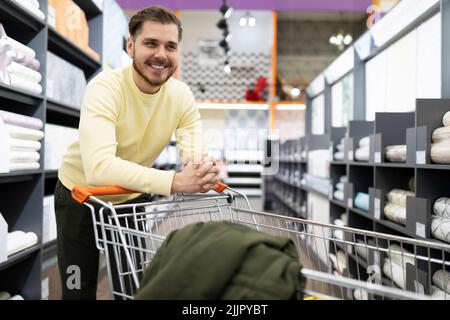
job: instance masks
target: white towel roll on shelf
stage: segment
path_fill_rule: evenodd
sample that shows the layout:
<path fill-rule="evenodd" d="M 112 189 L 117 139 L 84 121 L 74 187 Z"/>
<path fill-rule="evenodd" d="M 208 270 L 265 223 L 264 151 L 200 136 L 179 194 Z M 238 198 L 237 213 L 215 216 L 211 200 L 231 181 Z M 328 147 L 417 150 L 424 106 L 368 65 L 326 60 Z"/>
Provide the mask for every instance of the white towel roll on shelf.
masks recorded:
<path fill-rule="evenodd" d="M 26 116 L 19 114 L 14 113 L 1 110 L 0 111 L 0 117 L 3 119 L 4 123 L 12 125 L 20 126 L 31 129 L 39 130 L 43 128 L 43 121 L 37 118 Z"/>
<path fill-rule="evenodd" d="M 406 275 L 405 268 L 403 268 L 401 264 L 396 263 L 390 259 L 384 259 L 383 267 L 383 271 L 386 276 L 390 279 L 398 286 L 403 289 L 406 289 L 406 280 L 405 282 Z"/>
<path fill-rule="evenodd" d="M 434 237 L 440 240 L 450 243 L 450 219 L 444 218 L 438 216 L 432 215 L 431 218 L 431 232 L 433 236 Z"/>
<path fill-rule="evenodd" d="M 445 113 L 443 117 L 443 121 L 442 121 L 444 126 L 450 126 L 450 111 L 449 111 Z"/>
<path fill-rule="evenodd" d="M 36 162 L 30 163 L 22 163 L 16 162 L 12 163 L 12 161 L 9 165 L 10 172 L 11 171 L 30 170 L 36 170 L 40 168 L 40 164 Z"/>
<path fill-rule="evenodd" d="M 449 294 L 450 294 L 450 272 L 441 269 L 436 271 L 433 275 L 433 281 L 434 285 L 435 285 L 442 290 L 443 290 Z"/>
<path fill-rule="evenodd" d="M 32 69 L 13 61 L 7 68 L 7 71 L 13 74 L 24 78 L 27 79 L 32 82 L 36 83 L 40 83 L 42 79 L 42 75 L 38 72 Z"/>
<path fill-rule="evenodd" d="M 359 142 L 359 146 L 362 147 L 369 147 L 370 143 L 370 136 L 366 136 L 366 137 L 361 138 Z"/>
<path fill-rule="evenodd" d="M 436 200 L 433 206 L 433 212 L 438 216 L 450 219 L 450 198 L 446 197 L 441 197 Z"/>
<path fill-rule="evenodd" d="M 21 52 L 31 58 L 36 58 L 36 53 L 33 49 L 29 47 L 10 37 L 6 37 L 6 38 L 11 46 L 13 48 L 17 51 Z"/>
<path fill-rule="evenodd" d="M 36 234 L 32 232 L 15 231 L 7 234 L 7 252 L 8 256 L 18 252 L 32 246 L 37 243 L 38 243 L 38 238 Z"/>
<path fill-rule="evenodd" d="M 35 162 L 39 161 L 40 157 L 40 153 L 33 151 L 12 151 L 10 154 L 10 162 L 25 163 Z"/>
<path fill-rule="evenodd" d="M 20 295 L 16 295 L 12 296 L 9 300 L 24 300 L 24 298 Z"/>
<path fill-rule="evenodd" d="M 18 126 L 10 125 L 5 124 L 5 126 L 10 135 L 10 137 L 17 139 L 23 139 L 37 141 L 41 140 L 44 136 L 44 132 L 39 130 L 30 129 Z"/>
<path fill-rule="evenodd" d="M 16 139 L 12 138 L 14 139 L 10 139 L 10 147 L 12 151 L 39 151 L 41 148 L 41 143 L 37 141 L 21 139 Z"/>
<path fill-rule="evenodd" d="M 10 81 L 9 85 L 15 88 L 22 90 L 28 91 L 35 94 L 39 95 L 42 94 L 43 90 L 42 86 L 23 77 L 15 74 L 11 74 L 10 77 Z"/>

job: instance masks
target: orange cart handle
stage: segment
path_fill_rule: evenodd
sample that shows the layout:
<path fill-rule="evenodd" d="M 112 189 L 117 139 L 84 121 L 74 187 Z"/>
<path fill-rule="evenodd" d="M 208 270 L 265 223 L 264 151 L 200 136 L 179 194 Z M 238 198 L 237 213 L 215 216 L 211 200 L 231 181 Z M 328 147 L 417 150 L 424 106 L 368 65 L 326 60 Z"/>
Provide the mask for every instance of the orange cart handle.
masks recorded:
<path fill-rule="evenodd" d="M 120 187 L 116 186 L 104 187 L 81 187 L 75 186 L 72 190 L 71 194 L 73 199 L 82 204 L 83 203 L 88 200 L 90 196 L 114 195 L 120 195 L 138 193 L 138 192 L 130 190 Z M 218 182 L 215 187 L 214 191 L 220 193 L 228 187 L 225 183 Z"/>

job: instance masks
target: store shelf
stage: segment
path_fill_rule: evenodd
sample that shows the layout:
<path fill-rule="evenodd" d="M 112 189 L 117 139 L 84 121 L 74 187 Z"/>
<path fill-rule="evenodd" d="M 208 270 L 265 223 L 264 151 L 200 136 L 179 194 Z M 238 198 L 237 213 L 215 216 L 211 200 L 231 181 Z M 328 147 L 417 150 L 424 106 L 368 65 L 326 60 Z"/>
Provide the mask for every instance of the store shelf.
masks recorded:
<path fill-rule="evenodd" d="M 333 165 L 345 165 L 348 164 L 344 161 L 331 161 L 330 164 Z"/>
<path fill-rule="evenodd" d="M 352 207 L 354 208 L 347 208 L 351 211 L 365 218 L 367 218 L 372 219 L 372 218 L 369 214 L 369 213 L 360 209 L 356 208 Z"/>
<path fill-rule="evenodd" d="M 34 180 L 37 175 L 42 174 L 43 171 L 39 169 L 40 170 L 17 171 L 9 173 L 1 173 L 0 176 L 0 184 L 3 183 L 21 182 L 23 181 Z"/>
<path fill-rule="evenodd" d="M 52 99 L 48 98 L 47 99 L 47 112 L 50 111 L 54 112 L 60 114 L 58 115 L 69 116 L 79 118 L 80 116 L 80 109 L 77 108 L 66 104 L 64 103 L 58 102 Z"/>
<path fill-rule="evenodd" d="M 48 29 L 48 50 L 57 55 L 61 57 L 70 63 L 80 68 L 84 71 L 87 78 L 91 77 L 101 66 L 101 64 L 90 56 L 76 45 L 57 32 L 55 29 L 49 26 Z"/>
<path fill-rule="evenodd" d="M 388 220 L 376 220 L 377 223 L 384 226 L 396 231 L 413 238 L 415 237 L 415 234 L 406 229 L 407 228 L 403 226 L 394 222 L 392 222 Z"/>
<path fill-rule="evenodd" d="M 422 169 L 439 170 L 450 170 L 450 165 L 434 164 L 420 164 L 415 166 L 417 167 L 415 168 Z"/>
<path fill-rule="evenodd" d="M 386 162 L 382 163 L 378 163 L 374 164 L 374 166 L 379 167 L 384 167 L 391 168 L 389 167 L 400 168 L 414 168 L 415 166 L 415 165 L 403 163 L 391 163 Z"/>
<path fill-rule="evenodd" d="M 39 250 L 40 250 L 41 246 L 38 244 L 35 245 L 30 247 L 10 256 L 7 260 L 1 263 L 0 264 L 0 271 L 12 266 L 21 261 L 25 259 L 31 254 Z"/>
<path fill-rule="evenodd" d="M 342 201 L 334 199 L 330 199 L 329 201 L 334 204 L 342 207 L 345 208 L 347 207 L 345 203 Z"/>
<path fill-rule="evenodd" d="M 46 170 L 45 173 L 45 178 L 48 179 L 54 179 L 58 177 L 58 170 Z"/>
<path fill-rule="evenodd" d="M 9 86 L 3 85 L 5 84 L 0 84 L 0 97 L 6 99 L 13 101 L 18 102 L 25 105 L 33 106 L 37 106 L 44 100 L 44 96 L 34 94 L 34 93 L 22 91 Z"/>
<path fill-rule="evenodd" d="M 9 0 L 0 1 L 0 20 L 3 25 L 10 26 L 12 25 L 16 27 L 15 33 L 20 33 L 25 35 L 31 33 L 36 33 L 41 30 L 45 27 L 45 22 L 37 18 L 33 15 L 25 10 L 21 7 L 15 3 Z M 10 34 L 9 30 L 6 31 Z"/>
<path fill-rule="evenodd" d="M 301 186 L 300 188 L 308 192 L 313 192 L 320 195 L 328 198 L 328 194 L 310 187 L 306 186 Z"/>
<path fill-rule="evenodd" d="M 102 10 L 91 0 L 72 0 L 85 12 L 87 20 L 91 20 L 93 18 L 102 14 Z"/>
<path fill-rule="evenodd" d="M 351 166 L 362 166 L 373 167 L 374 165 L 368 162 L 361 162 L 355 161 L 351 161 L 347 163 Z"/>

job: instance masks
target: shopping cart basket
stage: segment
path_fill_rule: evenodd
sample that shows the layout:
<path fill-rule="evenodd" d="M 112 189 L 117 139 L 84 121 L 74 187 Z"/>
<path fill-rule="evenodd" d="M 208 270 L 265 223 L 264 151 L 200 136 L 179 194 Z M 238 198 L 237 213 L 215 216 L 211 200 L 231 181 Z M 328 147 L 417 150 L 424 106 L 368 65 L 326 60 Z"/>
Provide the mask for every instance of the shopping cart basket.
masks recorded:
<path fill-rule="evenodd" d="M 97 196 L 133 193 L 135 192 L 118 187 L 83 188 L 75 187 L 72 191 L 73 198 L 89 207 L 92 215 L 96 245 L 99 251 L 105 255 L 110 287 L 116 298 L 132 299 L 145 269 L 169 233 L 192 223 L 225 220 L 246 225 L 269 234 L 292 238 L 298 250 L 302 268 L 299 272 L 307 279 L 307 285 L 302 290 L 305 296 L 328 299 L 450 299 L 448 272 L 450 268 L 450 246 L 439 242 L 425 241 L 376 232 L 339 226 L 286 216 L 252 210 L 247 197 L 223 184 L 218 184 L 216 190 L 220 194 L 212 196 L 181 196 L 172 200 L 142 203 L 116 205 L 102 200 Z M 239 199 L 243 199 L 243 203 L 239 204 Z"/>

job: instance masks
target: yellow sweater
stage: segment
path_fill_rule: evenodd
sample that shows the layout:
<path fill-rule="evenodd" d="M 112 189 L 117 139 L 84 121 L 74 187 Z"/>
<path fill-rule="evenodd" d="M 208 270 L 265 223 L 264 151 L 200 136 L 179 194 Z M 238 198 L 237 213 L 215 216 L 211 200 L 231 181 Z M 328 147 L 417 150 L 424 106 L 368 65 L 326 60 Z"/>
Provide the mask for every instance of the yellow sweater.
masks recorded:
<path fill-rule="evenodd" d="M 132 75 L 132 66 L 112 71 L 105 71 L 96 76 L 87 86 L 81 110 L 79 130 L 79 140 L 70 146 L 64 158 L 58 176 L 63 185 L 70 190 L 75 186 L 118 186 L 143 193 L 151 193 L 169 196 L 174 173 L 173 171 L 163 171 L 150 168 L 161 152 L 170 141 L 172 134 L 175 132 L 181 157 L 190 157 L 202 152 L 202 134 L 200 116 L 192 93 L 187 85 L 182 82 L 172 78 L 165 83 L 156 94 L 143 94 L 135 84 Z M 121 196 L 109 196 L 101 198 L 116 203 L 131 199 L 139 194 Z"/>

